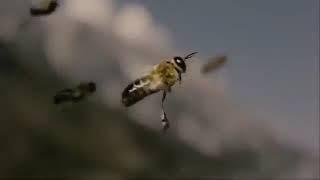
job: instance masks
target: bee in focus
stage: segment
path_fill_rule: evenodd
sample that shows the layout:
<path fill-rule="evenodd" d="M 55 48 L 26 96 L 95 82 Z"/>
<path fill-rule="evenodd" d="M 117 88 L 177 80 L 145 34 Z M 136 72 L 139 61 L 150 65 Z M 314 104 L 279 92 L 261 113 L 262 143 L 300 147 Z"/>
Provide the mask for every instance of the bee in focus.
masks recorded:
<path fill-rule="evenodd" d="M 126 87 L 122 93 L 122 104 L 127 107 L 133 105 L 144 98 L 150 95 L 158 92 L 163 91 L 162 99 L 161 103 L 162 107 L 162 114 L 161 119 L 163 127 L 163 131 L 169 128 L 169 122 L 166 116 L 163 106 L 164 101 L 166 97 L 167 92 L 171 92 L 171 88 L 177 81 L 181 82 L 181 74 L 186 72 L 186 65 L 185 61 L 198 52 L 194 52 L 184 57 L 177 56 L 170 59 L 164 60 L 158 64 L 154 66 L 150 72 L 146 75 L 142 77 L 137 79 Z"/>
<path fill-rule="evenodd" d="M 89 82 L 85 83 L 81 83 L 77 86 L 73 88 L 70 88 L 64 89 L 58 92 L 57 93 L 54 97 L 53 100 L 54 100 L 54 104 L 58 104 L 70 102 L 74 103 L 78 102 L 82 100 L 86 97 L 90 95 L 96 91 L 96 84 L 93 82 Z"/>
<path fill-rule="evenodd" d="M 43 16 L 48 15 L 54 12 L 56 9 L 58 5 L 58 4 L 57 0 L 32 0 L 31 5 L 30 12 L 31 16 Z"/>

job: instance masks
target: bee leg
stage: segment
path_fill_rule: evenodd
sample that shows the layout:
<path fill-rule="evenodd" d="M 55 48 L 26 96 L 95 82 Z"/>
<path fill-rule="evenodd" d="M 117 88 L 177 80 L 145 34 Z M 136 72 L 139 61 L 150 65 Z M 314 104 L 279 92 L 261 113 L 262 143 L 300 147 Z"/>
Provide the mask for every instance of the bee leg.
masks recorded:
<path fill-rule="evenodd" d="M 182 80 L 181 73 L 179 73 L 179 84 L 181 84 Z"/>
<path fill-rule="evenodd" d="M 166 97 L 166 91 L 163 91 L 162 102 L 162 107 L 163 109 L 163 105 Z"/>
<path fill-rule="evenodd" d="M 161 122 L 163 127 L 163 131 L 166 131 L 169 127 L 169 120 L 167 118 L 166 114 L 164 110 L 164 103 L 166 96 L 166 91 L 163 91 L 162 102 L 161 107 L 162 105 L 162 109 Z"/>

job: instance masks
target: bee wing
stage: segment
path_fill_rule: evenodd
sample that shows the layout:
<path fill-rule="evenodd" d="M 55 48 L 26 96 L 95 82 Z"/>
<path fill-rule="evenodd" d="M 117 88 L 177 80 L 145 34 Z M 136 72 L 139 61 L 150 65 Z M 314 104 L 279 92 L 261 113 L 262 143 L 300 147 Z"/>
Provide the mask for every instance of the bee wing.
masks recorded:
<path fill-rule="evenodd" d="M 201 70 L 202 73 L 205 74 L 218 68 L 225 64 L 227 60 L 227 56 L 223 55 L 219 56 L 217 56 L 209 59 L 209 62 L 204 65 Z"/>

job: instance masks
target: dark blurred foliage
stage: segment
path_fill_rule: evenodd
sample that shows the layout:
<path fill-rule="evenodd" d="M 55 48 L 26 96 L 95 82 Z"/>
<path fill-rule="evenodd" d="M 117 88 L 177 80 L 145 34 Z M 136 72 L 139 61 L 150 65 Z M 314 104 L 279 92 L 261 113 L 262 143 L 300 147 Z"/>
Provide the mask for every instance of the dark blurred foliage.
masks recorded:
<path fill-rule="evenodd" d="M 56 107 L 52 102 L 52 97 L 58 89 L 64 88 L 68 83 L 57 77 L 45 63 L 41 66 L 41 70 L 28 67 L 22 60 L 14 44 L 8 44 L 0 43 L 0 101 L 1 115 L 0 138 L 0 172 L 1 178 L 10 177 L 65 177 L 73 179 L 115 179 L 165 177 L 241 177 L 245 176 L 254 177 L 277 177 L 293 168 L 300 158 L 300 153 L 292 149 L 273 142 L 268 142 L 268 146 L 263 152 L 259 152 L 245 145 L 227 145 L 220 155 L 212 157 L 204 155 L 193 148 L 180 142 L 171 135 L 148 129 L 138 124 L 127 116 L 125 108 L 121 109 L 115 109 L 89 98 L 81 103 L 65 108 Z M 28 58 L 43 58 L 45 62 L 45 56 L 38 54 Z M 271 156 L 282 157 L 276 160 Z"/>

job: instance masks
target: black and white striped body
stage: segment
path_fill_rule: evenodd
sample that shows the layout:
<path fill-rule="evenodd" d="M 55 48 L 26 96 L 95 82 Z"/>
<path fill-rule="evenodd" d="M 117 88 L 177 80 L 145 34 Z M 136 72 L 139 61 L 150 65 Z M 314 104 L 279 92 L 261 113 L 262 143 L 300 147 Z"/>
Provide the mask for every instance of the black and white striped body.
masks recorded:
<path fill-rule="evenodd" d="M 129 84 L 124 90 L 122 94 L 122 103 L 126 106 L 130 106 L 141 100 L 145 97 L 154 93 L 158 92 L 160 90 L 155 89 L 151 89 L 150 86 L 151 82 L 150 78 L 146 76 L 146 77 L 141 78 L 136 80 L 132 83 Z"/>

